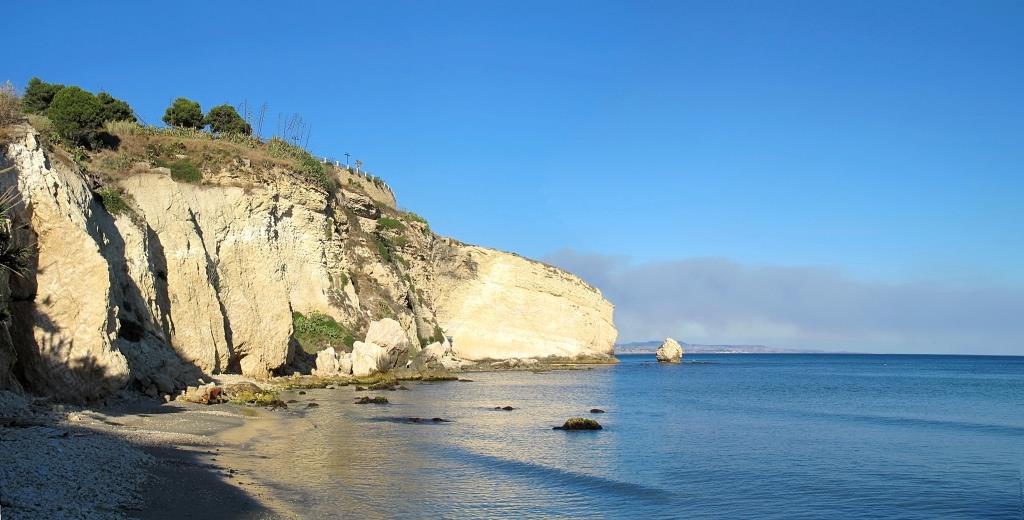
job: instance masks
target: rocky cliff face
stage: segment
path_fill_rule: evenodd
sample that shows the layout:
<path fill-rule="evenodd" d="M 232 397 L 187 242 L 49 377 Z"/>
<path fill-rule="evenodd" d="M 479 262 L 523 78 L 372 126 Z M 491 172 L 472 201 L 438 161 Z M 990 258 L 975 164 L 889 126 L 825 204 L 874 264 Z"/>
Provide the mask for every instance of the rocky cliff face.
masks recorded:
<path fill-rule="evenodd" d="M 450 335 L 457 355 L 470 360 L 517 358 L 610 356 L 616 334 L 611 322 L 612 308 L 599 292 L 568 273 L 506 253 L 467 245 L 433 234 L 424 222 L 394 210 L 394 198 L 385 187 L 337 175 L 338 189 L 329 191 L 304 181 L 281 166 L 257 167 L 240 160 L 214 171 L 205 171 L 203 185 L 176 182 L 162 169 L 139 163 L 130 175 L 107 181 L 103 189 L 122 192 L 128 207 L 109 212 L 96 192 L 97 184 L 76 165 L 44 147 L 27 126 L 2 148 L 1 164 L 14 169 L 0 178 L 0 187 L 14 187 L 22 198 L 13 218 L 25 226 L 19 239 L 38 244 L 31 274 L 10 280 L 11 341 L 7 347 L 0 336 L 0 382 L 7 379 L 39 392 L 73 400 L 90 399 L 131 385 L 150 393 L 171 393 L 208 373 L 237 372 L 257 376 L 308 369 L 292 336 L 292 312 L 328 314 L 360 337 L 373 319 L 395 318 L 415 349 Z"/>
<path fill-rule="evenodd" d="M 431 296 L 438 318 L 451 338 L 455 355 L 463 359 L 478 361 L 542 357 L 587 358 L 610 357 L 617 333 L 612 322 L 612 305 L 601 297 L 600 293 L 577 277 L 553 267 L 510 254 L 475 246 L 459 246 L 454 253 L 464 267 L 438 270 L 431 288 Z"/>

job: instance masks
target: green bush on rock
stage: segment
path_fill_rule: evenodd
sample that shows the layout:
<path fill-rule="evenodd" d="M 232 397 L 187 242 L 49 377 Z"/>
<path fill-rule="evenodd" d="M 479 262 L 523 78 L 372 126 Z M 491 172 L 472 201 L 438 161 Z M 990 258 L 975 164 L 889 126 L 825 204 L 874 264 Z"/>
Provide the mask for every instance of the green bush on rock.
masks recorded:
<path fill-rule="evenodd" d="M 124 198 L 121 193 L 114 189 L 110 188 L 104 188 L 97 193 L 103 207 L 112 215 L 121 215 L 130 214 L 132 210 L 130 206 Z"/>
<path fill-rule="evenodd" d="M 293 336 L 306 353 L 315 353 L 327 347 L 344 345 L 350 350 L 356 339 L 350 331 L 331 317 L 313 310 L 308 316 L 298 312 L 293 312 Z"/>

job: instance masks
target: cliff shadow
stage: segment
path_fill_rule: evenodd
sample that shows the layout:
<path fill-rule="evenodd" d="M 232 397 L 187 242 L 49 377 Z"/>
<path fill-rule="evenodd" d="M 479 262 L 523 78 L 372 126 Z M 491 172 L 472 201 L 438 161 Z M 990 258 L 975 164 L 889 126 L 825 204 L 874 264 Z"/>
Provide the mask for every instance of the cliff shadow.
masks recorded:
<path fill-rule="evenodd" d="M 116 337 L 111 343 L 123 354 L 129 365 L 132 378 L 138 389 L 154 397 L 160 394 L 173 394 L 185 386 L 195 384 L 206 375 L 200 367 L 184 359 L 172 345 L 173 319 L 167 281 L 167 260 L 158 236 L 142 217 L 130 211 L 123 226 L 133 226 L 139 234 L 141 253 L 147 261 L 145 270 L 152 274 L 152 282 L 148 296 L 139 285 L 137 277 L 130 270 L 125 238 L 113 215 L 104 210 L 95 196 L 90 203 L 90 217 L 87 221 L 89 235 L 94 239 L 107 264 L 110 292 L 111 326 L 116 327 Z"/>
<path fill-rule="evenodd" d="M 130 518 L 165 519 L 199 518 L 240 519 L 269 518 L 274 514 L 241 487 L 247 482 L 231 468 L 219 463 L 210 447 L 191 445 L 164 445 L 162 441 L 136 440 L 98 428 L 54 422 L 51 417 L 15 421 L 0 428 L 6 438 L 51 445 L 66 455 L 59 462 L 48 456 L 46 450 L 30 450 L 11 459 L 12 467 L 6 469 L 24 477 L 6 480 L 2 495 L 4 512 L 14 518 L 69 517 L 71 511 L 91 517 L 103 518 L 121 513 Z M 58 490 L 79 490 L 88 479 L 95 485 L 112 488 L 110 493 L 91 495 L 70 492 L 58 505 L 40 500 L 39 488 L 43 486 Z M 94 471 L 97 464 L 118 469 L 116 474 Z M 150 463 L 134 464 L 143 452 L 153 458 Z M 41 474 L 39 468 L 50 469 Z"/>
<path fill-rule="evenodd" d="M 51 255 L 48 265 L 41 265 L 40 250 L 31 255 L 27 272 L 22 276 L 11 277 L 11 335 L 17 357 L 13 366 L 14 375 L 23 387 L 33 392 L 75 402 L 89 401 L 132 386 L 156 398 L 160 394 L 173 394 L 204 376 L 201 368 L 183 359 L 172 346 L 169 338 L 172 327 L 171 306 L 166 284 L 166 260 L 155 233 L 140 218 L 131 218 L 132 232 L 138 232 L 146 258 L 151 264 L 144 267 L 154 273 L 154 283 L 144 292 L 129 271 L 125 240 L 113 216 L 104 209 L 96 195 L 92 194 L 84 210 L 84 231 L 94 243 L 106 266 L 107 294 L 86 294 L 85 304 L 106 305 L 106 318 L 93 323 L 76 324 L 76 330 L 64 330 L 65 324 L 53 318 L 49 313 L 50 299 L 62 297 L 51 289 L 39 302 L 39 276 L 51 269 L 63 269 Z M 19 201 L 11 215 L 16 223 L 16 239 L 22 243 L 39 244 L 33 224 L 34 204 L 24 202 L 17 180 L 9 177 L 0 180 L 0 187 L 11 186 L 18 191 Z M 74 338 L 79 326 L 96 326 L 95 340 L 90 336 L 89 345 L 76 345 Z M 109 345 L 124 357 L 120 362 L 112 352 L 110 358 L 104 345 Z M 92 273 L 69 272 L 69 276 L 87 276 Z M 44 197 L 51 194 L 33 191 L 34 195 Z M 65 232 L 59 228 L 50 233 Z"/>

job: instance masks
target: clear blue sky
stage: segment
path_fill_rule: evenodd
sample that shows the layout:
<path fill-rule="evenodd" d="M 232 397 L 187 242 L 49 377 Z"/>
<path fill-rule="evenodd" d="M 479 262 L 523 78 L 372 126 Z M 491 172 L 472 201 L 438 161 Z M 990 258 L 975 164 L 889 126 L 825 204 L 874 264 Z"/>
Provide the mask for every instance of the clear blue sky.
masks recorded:
<path fill-rule="evenodd" d="M 321 155 L 353 154 L 395 187 L 401 205 L 425 215 L 437 230 L 464 240 L 544 258 L 560 250 L 626 257 L 638 264 L 714 256 L 748 266 L 807 266 L 833 269 L 858 280 L 897 284 L 926 281 L 952 287 L 1024 288 L 1024 1 L 478 2 L 234 2 L 126 2 L 105 9 L 92 2 L 17 2 L 5 9 L 4 33 L 8 40 L 3 73 L 21 87 L 31 76 L 107 91 L 130 102 L 147 122 L 156 123 L 172 97 L 197 98 L 205 108 L 224 102 L 270 103 L 267 130 L 274 130 L 277 113 L 299 113 L 312 124 L 311 151 Z"/>

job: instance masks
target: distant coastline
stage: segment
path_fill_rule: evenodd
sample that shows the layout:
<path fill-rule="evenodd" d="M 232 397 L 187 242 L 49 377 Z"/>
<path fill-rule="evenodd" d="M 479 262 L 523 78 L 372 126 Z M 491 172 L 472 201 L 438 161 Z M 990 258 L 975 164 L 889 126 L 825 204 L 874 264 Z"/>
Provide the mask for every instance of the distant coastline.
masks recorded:
<path fill-rule="evenodd" d="M 691 344 L 683 342 L 679 342 L 684 349 L 686 353 L 703 354 L 818 354 L 831 353 L 822 350 L 790 349 L 759 345 L 727 345 L 723 344 L 715 345 Z M 661 342 L 657 340 L 647 341 L 631 342 L 614 345 L 615 355 L 626 354 L 654 354 Z"/>

